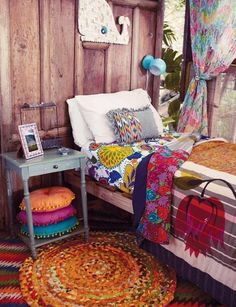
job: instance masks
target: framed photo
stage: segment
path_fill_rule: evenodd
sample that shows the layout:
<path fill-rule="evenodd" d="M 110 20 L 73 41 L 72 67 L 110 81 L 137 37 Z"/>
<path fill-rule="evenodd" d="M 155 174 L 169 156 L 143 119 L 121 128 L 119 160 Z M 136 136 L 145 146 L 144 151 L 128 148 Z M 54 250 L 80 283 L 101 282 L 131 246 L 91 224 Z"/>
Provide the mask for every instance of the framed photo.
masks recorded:
<path fill-rule="evenodd" d="M 36 123 L 30 123 L 32 124 L 19 125 L 18 128 L 20 136 L 22 146 L 24 154 L 26 159 L 28 159 L 42 155 L 43 155 L 43 150 L 40 139 Z"/>

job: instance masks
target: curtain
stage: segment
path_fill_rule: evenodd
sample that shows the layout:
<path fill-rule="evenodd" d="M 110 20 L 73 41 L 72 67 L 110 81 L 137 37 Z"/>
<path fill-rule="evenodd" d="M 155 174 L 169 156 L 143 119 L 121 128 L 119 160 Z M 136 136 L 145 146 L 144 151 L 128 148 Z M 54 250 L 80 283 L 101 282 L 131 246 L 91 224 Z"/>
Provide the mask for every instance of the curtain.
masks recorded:
<path fill-rule="evenodd" d="M 178 126 L 178 132 L 198 132 L 204 135 L 208 135 L 207 110 L 207 81 L 215 77 L 227 69 L 232 62 L 236 57 L 236 0 L 190 0 L 190 26 L 193 64 L 195 77 L 191 81 L 182 106 Z"/>

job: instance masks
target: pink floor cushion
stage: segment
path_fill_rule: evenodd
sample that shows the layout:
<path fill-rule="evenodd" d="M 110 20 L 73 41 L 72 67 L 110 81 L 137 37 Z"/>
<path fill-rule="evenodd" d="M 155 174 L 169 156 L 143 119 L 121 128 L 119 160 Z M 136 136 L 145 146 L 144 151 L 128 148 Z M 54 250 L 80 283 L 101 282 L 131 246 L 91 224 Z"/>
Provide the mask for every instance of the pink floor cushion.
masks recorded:
<path fill-rule="evenodd" d="M 30 195 L 31 208 L 33 212 L 37 212 L 52 211 L 68 206 L 75 197 L 74 193 L 68 188 L 60 186 L 56 186 L 52 187 L 42 188 L 31 192 Z M 25 210 L 25 203 L 24 199 L 23 199 L 20 205 L 20 210 Z"/>
<path fill-rule="evenodd" d="M 67 206 L 67 207 L 47 212 L 32 212 L 33 224 L 35 226 L 43 226 L 51 224 L 54 224 L 64 220 L 76 214 L 76 209 L 71 205 Z M 26 224 L 27 222 L 27 218 L 26 211 L 22 210 L 17 216 L 17 218 L 21 224 Z"/>

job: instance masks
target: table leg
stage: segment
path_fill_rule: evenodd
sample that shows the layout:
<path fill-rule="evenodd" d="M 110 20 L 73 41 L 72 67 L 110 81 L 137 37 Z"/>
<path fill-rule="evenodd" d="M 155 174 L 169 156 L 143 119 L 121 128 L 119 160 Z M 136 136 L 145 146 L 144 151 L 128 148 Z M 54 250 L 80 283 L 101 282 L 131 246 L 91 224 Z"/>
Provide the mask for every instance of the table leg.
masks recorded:
<path fill-rule="evenodd" d="M 82 203 L 83 219 L 84 223 L 85 239 L 88 240 L 89 235 L 88 218 L 87 201 L 86 183 L 85 180 L 85 159 L 80 159 L 80 165 L 81 183 L 81 193 Z"/>
<path fill-rule="evenodd" d="M 24 180 L 23 182 L 24 190 L 24 197 L 26 209 L 27 217 L 27 223 L 29 232 L 30 242 L 30 247 L 32 255 L 32 256 L 35 260 L 37 258 L 37 254 L 35 244 L 34 234 L 33 223 L 31 206 L 30 201 L 28 184 L 28 180 Z"/>
<path fill-rule="evenodd" d="M 9 212 L 9 216 L 10 230 L 11 236 L 15 236 L 14 228 L 13 217 L 13 198 L 11 178 L 10 170 L 7 167 L 6 170 L 6 174 L 7 192 L 8 204 Z"/>
<path fill-rule="evenodd" d="M 58 174 L 58 182 L 59 186 L 63 186 L 63 181 L 64 183 L 63 176 L 63 172 L 56 173 Z"/>

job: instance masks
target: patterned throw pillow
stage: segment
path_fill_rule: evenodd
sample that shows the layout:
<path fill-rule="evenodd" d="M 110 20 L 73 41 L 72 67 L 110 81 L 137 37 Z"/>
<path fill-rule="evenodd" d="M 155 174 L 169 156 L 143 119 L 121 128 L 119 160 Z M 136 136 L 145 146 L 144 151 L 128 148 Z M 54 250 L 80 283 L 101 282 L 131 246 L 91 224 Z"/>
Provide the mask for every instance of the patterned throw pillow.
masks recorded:
<path fill-rule="evenodd" d="M 117 111 L 119 112 L 114 111 L 113 116 L 118 133 L 117 134 L 115 133 L 117 140 L 121 143 L 132 143 L 138 141 L 142 139 L 142 127 L 140 121 L 135 117 L 133 112 L 128 110 L 125 110 L 121 111 Z"/>
<path fill-rule="evenodd" d="M 69 189 L 65 187 L 59 186 L 54 186 L 56 187 L 51 187 L 39 189 L 34 191 L 30 193 L 30 197 L 31 207 L 32 211 L 39 212 L 51 211 L 68 206 L 75 197 L 74 193 Z M 22 210 L 26 210 L 25 203 L 24 199 L 23 199 L 20 205 L 20 209 Z"/>
<path fill-rule="evenodd" d="M 106 114 L 112 125 L 116 136 L 116 141 L 119 143 L 132 143 L 143 139 L 150 138 L 157 138 L 160 134 L 154 118 L 152 110 L 148 106 L 144 108 L 136 110 L 123 108 L 124 109 L 116 109 L 110 111 Z"/>

